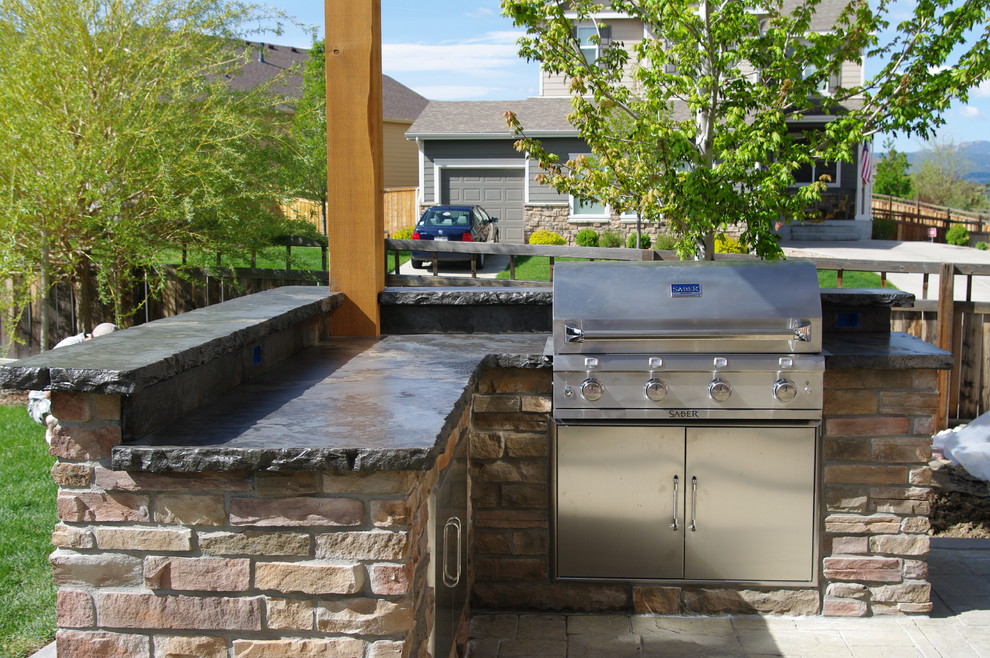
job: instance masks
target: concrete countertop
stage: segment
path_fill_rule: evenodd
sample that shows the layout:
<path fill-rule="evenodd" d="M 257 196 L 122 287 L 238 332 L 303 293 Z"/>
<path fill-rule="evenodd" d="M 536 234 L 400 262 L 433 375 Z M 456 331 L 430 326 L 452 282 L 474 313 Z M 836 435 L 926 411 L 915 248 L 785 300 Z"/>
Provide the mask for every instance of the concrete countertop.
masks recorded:
<path fill-rule="evenodd" d="M 286 286 L 242 297 L 113 333 L 95 340 L 41 353 L 0 367 L 0 389 L 78 391 L 105 394 L 132 394 L 214 360 L 219 356 L 252 344 L 275 332 L 292 326 L 308 318 L 329 313 L 343 302 L 343 295 L 321 286 Z"/>
<path fill-rule="evenodd" d="M 826 370 L 858 368 L 867 369 L 928 369 L 947 370 L 953 368 L 953 354 L 909 334 L 900 332 L 870 333 L 826 334 L 824 338 L 824 347 L 826 359 Z"/>
<path fill-rule="evenodd" d="M 423 470 L 431 467 L 468 402 L 479 372 L 487 368 L 547 367 L 543 356 L 546 334 L 441 334 L 396 336 L 380 338 L 333 338 L 302 351 L 260 378 L 234 388 L 214 402 L 141 439 L 113 448 L 113 469 L 161 472 L 186 472 L 250 470 L 319 470 L 336 471 Z"/>

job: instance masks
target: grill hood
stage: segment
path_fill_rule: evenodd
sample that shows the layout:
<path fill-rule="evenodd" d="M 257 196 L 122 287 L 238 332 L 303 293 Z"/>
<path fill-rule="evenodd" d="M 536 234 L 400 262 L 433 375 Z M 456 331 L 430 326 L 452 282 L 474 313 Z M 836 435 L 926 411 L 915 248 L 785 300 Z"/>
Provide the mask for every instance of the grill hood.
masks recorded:
<path fill-rule="evenodd" d="M 809 262 L 719 261 L 715 262 L 562 262 L 555 265 L 553 292 L 553 340 L 554 354 L 623 353 L 683 353 L 709 351 L 724 353 L 821 353 L 821 302 L 815 265 Z"/>

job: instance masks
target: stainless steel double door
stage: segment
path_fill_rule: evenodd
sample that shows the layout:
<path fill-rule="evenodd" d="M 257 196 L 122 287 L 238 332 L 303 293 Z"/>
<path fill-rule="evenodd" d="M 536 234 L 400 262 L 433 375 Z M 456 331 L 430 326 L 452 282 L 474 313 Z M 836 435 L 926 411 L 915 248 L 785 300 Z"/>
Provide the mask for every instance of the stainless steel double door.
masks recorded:
<path fill-rule="evenodd" d="M 809 582 L 814 578 L 816 527 L 816 429 L 812 426 L 629 426 L 561 425 L 556 428 L 555 457 L 555 570 L 558 578 L 777 581 Z"/>

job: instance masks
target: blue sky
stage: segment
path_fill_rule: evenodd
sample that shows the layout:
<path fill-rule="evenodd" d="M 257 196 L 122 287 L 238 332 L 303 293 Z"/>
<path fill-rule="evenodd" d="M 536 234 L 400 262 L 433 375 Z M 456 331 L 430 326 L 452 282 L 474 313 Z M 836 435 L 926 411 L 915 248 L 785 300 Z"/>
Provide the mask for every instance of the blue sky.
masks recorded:
<path fill-rule="evenodd" d="M 498 0 L 382 0 L 383 71 L 431 100 L 487 100 L 527 98 L 538 94 L 538 76 L 536 66 L 518 58 L 515 42 L 519 32 L 507 18 L 501 17 Z M 990 139 L 990 80 L 974 91 L 967 103 L 955 102 L 946 115 L 947 124 L 940 129 L 938 138 L 959 143 Z M 316 27 L 321 38 L 323 34 L 324 4 L 322 0 L 259 0 L 265 4 L 281 9 L 305 24 Z M 286 26 L 283 34 L 261 38 L 282 45 L 308 47 L 312 41 L 311 33 L 294 26 Z M 901 151 L 914 151 L 924 148 L 924 144 L 913 138 L 898 138 L 894 144 Z M 877 140 L 877 149 L 882 148 L 883 138 Z M 902 0 L 901 5 L 909 5 L 911 0 Z"/>

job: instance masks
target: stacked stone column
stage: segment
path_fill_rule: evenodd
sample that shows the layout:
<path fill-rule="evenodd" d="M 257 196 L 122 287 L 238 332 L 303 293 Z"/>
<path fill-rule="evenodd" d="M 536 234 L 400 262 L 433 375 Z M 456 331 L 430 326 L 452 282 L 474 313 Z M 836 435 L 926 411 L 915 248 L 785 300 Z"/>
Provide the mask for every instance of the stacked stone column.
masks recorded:
<path fill-rule="evenodd" d="M 939 400 L 935 370 L 866 370 L 852 369 L 826 371 L 825 387 L 824 456 L 825 505 L 823 574 L 825 583 L 823 610 L 824 615 L 863 616 L 896 613 L 928 613 L 931 609 L 927 562 L 929 547 L 929 501 L 931 442 L 934 415 Z"/>

